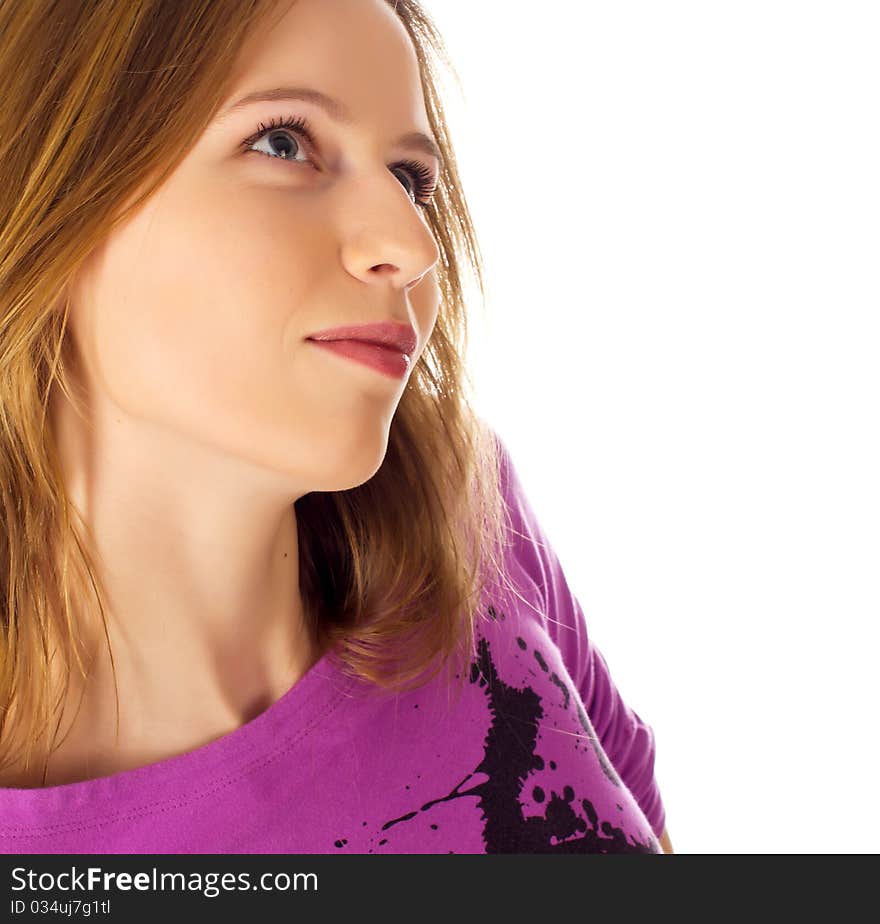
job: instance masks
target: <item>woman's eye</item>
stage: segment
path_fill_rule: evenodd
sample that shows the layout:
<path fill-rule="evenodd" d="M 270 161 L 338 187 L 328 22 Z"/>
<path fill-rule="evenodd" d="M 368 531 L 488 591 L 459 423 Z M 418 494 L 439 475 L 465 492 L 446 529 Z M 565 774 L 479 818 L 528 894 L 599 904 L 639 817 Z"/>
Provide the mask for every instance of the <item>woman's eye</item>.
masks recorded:
<path fill-rule="evenodd" d="M 301 152 L 302 146 L 293 135 L 284 130 L 272 129 L 261 133 L 257 140 L 248 146 L 250 150 L 254 150 L 271 157 L 305 163 L 309 162 L 307 158 L 301 161 L 296 161 L 296 155 Z"/>
<path fill-rule="evenodd" d="M 432 198 L 437 186 L 437 178 L 425 165 L 417 161 L 408 160 L 394 166 L 395 170 L 403 168 L 404 172 L 409 178 L 409 185 L 413 192 L 412 201 L 419 207 L 425 209 L 431 204 Z"/>
<path fill-rule="evenodd" d="M 418 204 L 419 191 L 418 180 L 414 180 L 410 172 L 406 170 L 401 170 L 400 167 L 395 167 L 392 172 L 396 175 L 404 177 L 403 184 L 407 190 L 408 194 L 414 203 Z"/>
<path fill-rule="evenodd" d="M 307 122 L 302 118 L 297 119 L 287 118 L 266 126 L 260 123 L 257 132 L 242 142 L 242 146 L 249 151 L 255 151 L 269 157 L 303 163 L 309 162 L 296 159 L 296 155 L 300 153 L 303 146 L 298 139 L 299 134 L 314 149 L 314 141 Z M 256 147 L 261 144 L 262 148 Z"/>
<path fill-rule="evenodd" d="M 266 126 L 260 123 L 257 132 L 242 142 L 242 147 L 275 159 L 289 160 L 296 163 L 310 163 L 308 156 L 303 160 L 297 159 L 297 155 L 302 153 L 303 146 L 297 136 L 303 137 L 311 150 L 316 148 L 313 135 L 305 118 L 286 118 Z M 423 164 L 416 161 L 408 160 L 393 165 L 392 172 L 402 170 L 408 179 L 404 183 L 411 200 L 414 204 L 423 209 L 429 207 L 436 184 L 436 179 L 431 171 Z"/>

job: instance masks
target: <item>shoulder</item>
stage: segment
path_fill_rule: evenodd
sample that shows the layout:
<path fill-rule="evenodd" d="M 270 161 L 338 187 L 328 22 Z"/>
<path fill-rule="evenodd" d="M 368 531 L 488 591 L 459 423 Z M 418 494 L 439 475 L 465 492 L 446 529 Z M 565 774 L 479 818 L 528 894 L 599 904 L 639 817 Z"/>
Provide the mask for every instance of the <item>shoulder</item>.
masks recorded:
<path fill-rule="evenodd" d="M 558 561 L 528 495 L 510 449 L 498 432 L 493 429 L 492 434 L 497 446 L 499 466 L 499 481 L 504 502 L 506 521 L 505 528 L 504 583 L 532 619 L 536 620 L 551 637 L 555 637 L 557 629 L 548 621 L 548 612 L 552 603 L 553 584 L 558 578 Z"/>

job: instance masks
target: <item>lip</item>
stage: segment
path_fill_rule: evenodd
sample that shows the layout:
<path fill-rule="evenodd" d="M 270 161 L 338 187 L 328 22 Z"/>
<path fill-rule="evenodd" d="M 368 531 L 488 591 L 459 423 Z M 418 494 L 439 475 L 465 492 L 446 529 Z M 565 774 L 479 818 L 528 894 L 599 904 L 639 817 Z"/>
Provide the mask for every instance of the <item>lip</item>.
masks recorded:
<path fill-rule="evenodd" d="M 354 341 L 382 346 L 411 358 L 416 349 L 418 342 L 417 334 L 410 325 L 393 322 L 379 322 L 370 324 L 345 326 L 322 330 L 309 335 L 306 339 L 324 343 L 335 341 Z"/>
<path fill-rule="evenodd" d="M 377 343 L 369 343 L 365 340 L 310 340 L 318 347 L 329 352 L 364 365 L 395 379 L 402 379 L 409 370 L 412 361 L 407 353 L 402 353 L 393 347 L 387 347 Z"/>
<path fill-rule="evenodd" d="M 404 378 L 410 368 L 411 362 L 410 356 L 394 348 L 370 342 L 350 339 L 330 340 L 316 340 L 309 338 L 314 345 L 321 349 L 351 360 L 380 372 L 387 376 L 398 380 Z"/>

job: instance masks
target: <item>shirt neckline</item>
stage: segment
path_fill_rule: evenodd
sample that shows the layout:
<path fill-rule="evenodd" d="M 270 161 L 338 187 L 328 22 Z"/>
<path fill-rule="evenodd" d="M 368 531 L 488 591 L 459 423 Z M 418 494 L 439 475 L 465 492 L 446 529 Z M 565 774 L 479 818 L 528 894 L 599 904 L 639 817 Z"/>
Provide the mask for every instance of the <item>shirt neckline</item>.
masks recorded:
<path fill-rule="evenodd" d="M 136 805 L 148 808 L 170 799 L 182 803 L 208 789 L 216 789 L 233 782 L 248 772 L 266 763 L 279 753 L 294 747 L 349 695 L 358 678 L 343 672 L 333 649 L 329 649 L 273 703 L 257 716 L 218 738 L 185 752 L 138 767 L 81 781 L 41 787 L 0 787 L 0 832 L 11 832 L 16 826 L 46 819 L 55 811 L 66 822 L 101 814 L 114 814 Z"/>

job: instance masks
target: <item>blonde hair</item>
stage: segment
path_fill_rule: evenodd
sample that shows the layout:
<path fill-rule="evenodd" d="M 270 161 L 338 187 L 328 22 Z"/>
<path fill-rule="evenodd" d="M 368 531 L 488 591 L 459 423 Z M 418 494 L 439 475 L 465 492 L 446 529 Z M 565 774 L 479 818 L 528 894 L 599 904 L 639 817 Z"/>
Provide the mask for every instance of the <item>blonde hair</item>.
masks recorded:
<path fill-rule="evenodd" d="M 85 679 L 83 622 L 76 621 L 73 608 L 99 614 L 109 648 L 103 587 L 87 543 L 74 524 L 46 411 L 53 383 L 75 404 L 67 354 L 68 285 L 89 254 L 170 175 L 227 96 L 237 52 L 254 27 L 277 8 L 270 0 L 123 0 L 98 4 L 20 3 L 0 1 L 0 353 L 0 554 L 0 768 L 30 761 L 55 718 L 57 733 L 74 662 Z M 489 581 L 499 576 L 505 511 L 499 478 L 499 443 L 471 405 L 472 383 L 465 361 L 468 331 L 462 272 L 469 265 L 485 300 L 483 269 L 474 227 L 463 194 L 438 89 L 436 62 L 449 60 L 434 24 L 415 0 L 386 0 L 404 24 L 417 55 L 428 118 L 445 160 L 435 198 L 425 214 L 442 254 L 436 268 L 442 299 L 435 329 L 413 371 L 391 424 L 387 454 L 375 476 L 352 490 L 311 493 L 296 501 L 301 589 L 315 640 L 330 647 L 348 672 L 393 691 L 411 688 L 435 676 L 443 665 L 464 677 L 471 656 L 481 596 Z M 53 701 L 52 680 L 60 669 L 65 683 Z"/>

